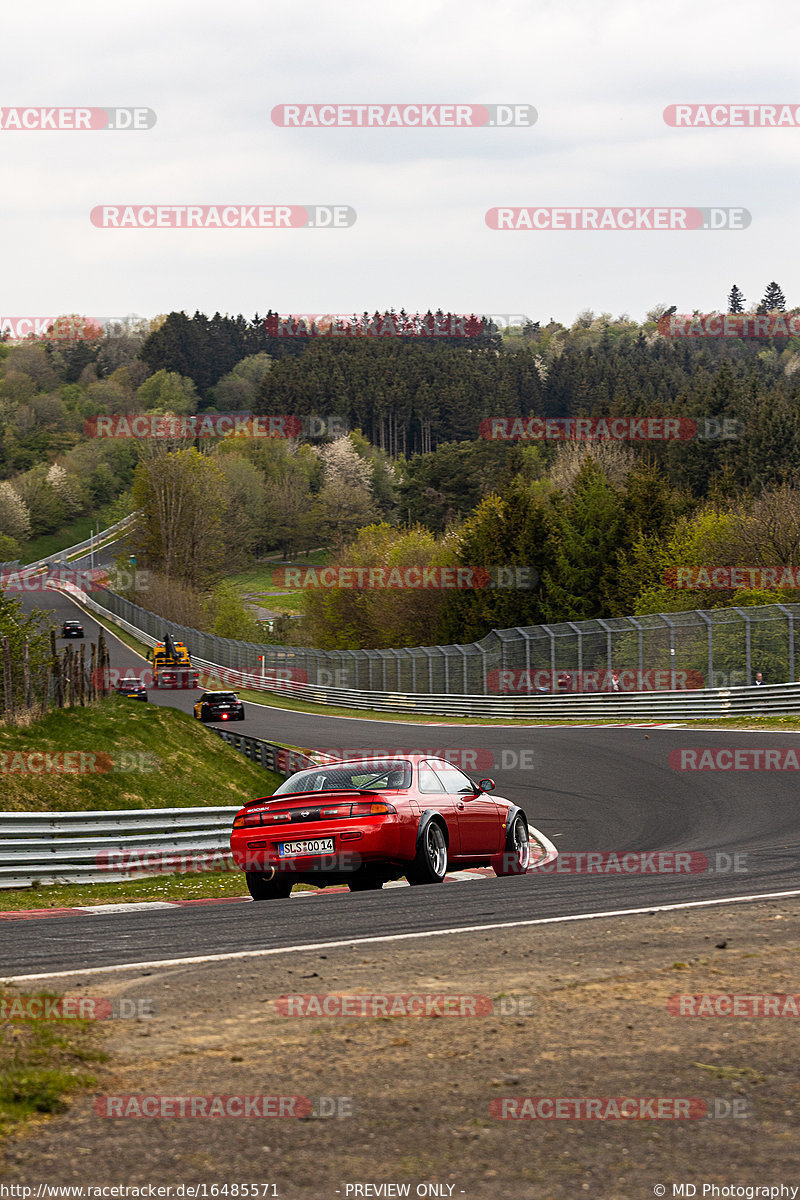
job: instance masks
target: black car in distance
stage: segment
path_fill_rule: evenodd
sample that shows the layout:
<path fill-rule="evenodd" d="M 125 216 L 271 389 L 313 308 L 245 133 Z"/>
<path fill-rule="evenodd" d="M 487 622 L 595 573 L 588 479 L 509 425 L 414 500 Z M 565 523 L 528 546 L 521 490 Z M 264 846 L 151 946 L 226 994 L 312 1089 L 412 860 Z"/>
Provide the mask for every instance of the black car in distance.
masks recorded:
<path fill-rule="evenodd" d="M 245 720 L 244 704 L 233 691 L 206 691 L 194 705 L 194 716 L 203 722 L 214 721 L 222 721 Z"/>

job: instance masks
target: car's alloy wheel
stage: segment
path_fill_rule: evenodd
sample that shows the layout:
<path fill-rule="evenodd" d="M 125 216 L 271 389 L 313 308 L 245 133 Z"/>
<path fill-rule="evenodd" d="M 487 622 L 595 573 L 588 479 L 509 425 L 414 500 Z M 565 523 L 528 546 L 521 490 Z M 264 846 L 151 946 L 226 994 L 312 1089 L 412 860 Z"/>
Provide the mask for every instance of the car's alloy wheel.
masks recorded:
<path fill-rule="evenodd" d="M 413 885 L 440 883 L 444 880 L 447 868 L 447 847 L 444 833 L 438 821 L 432 819 L 425 828 L 414 862 L 406 874 L 409 883 Z"/>
<path fill-rule="evenodd" d="M 292 882 L 290 878 L 278 876 L 268 877 L 262 874 L 254 872 L 246 872 L 246 880 L 248 889 L 253 900 L 257 901 L 286 898 L 291 894 Z"/>
<path fill-rule="evenodd" d="M 530 861 L 530 849 L 528 828 L 524 817 L 519 812 L 514 819 L 508 834 L 506 848 L 503 854 L 498 856 L 492 860 L 492 866 L 495 872 L 499 876 L 523 875 L 527 872 Z"/>

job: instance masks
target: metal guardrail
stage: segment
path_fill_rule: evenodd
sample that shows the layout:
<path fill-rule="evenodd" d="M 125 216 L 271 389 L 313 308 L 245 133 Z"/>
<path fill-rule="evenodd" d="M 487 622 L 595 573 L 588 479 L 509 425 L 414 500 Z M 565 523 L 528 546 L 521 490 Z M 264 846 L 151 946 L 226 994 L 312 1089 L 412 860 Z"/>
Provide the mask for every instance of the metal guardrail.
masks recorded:
<path fill-rule="evenodd" d="M 114 881 L 163 874 L 179 874 L 234 868 L 228 845 L 232 820 L 240 805 L 216 807 L 54 812 L 0 812 L 0 889 L 29 887 L 38 884 Z M 287 776 L 314 762 L 304 753 L 225 730 L 217 730 L 222 738 L 253 761 Z"/>
<path fill-rule="evenodd" d="M 237 808 L 218 808 L 27 813 L 0 813 L 0 888 L 33 886 L 34 882 L 44 884 L 111 881 L 147 875 L 185 871 L 201 855 L 221 858 L 228 843 L 229 830 Z"/>
<path fill-rule="evenodd" d="M 263 767 L 286 777 L 329 756 L 323 755 L 312 757 L 304 751 L 287 748 L 247 735 L 239 734 L 229 729 L 216 728 L 214 731 L 226 742 L 250 759 Z"/>
<path fill-rule="evenodd" d="M 544 695 L 520 698 L 452 695 L 446 696 L 376 692 L 355 692 L 347 689 L 323 688 L 286 681 L 266 685 L 259 675 L 237 672 L 235 681 L 231 680 L 232 671 L 196 660 L 196 665 L 217 673 L 226 686 L 268 691 L 317 703 L 356 709 L 435 716 L 457 716 L 495 719 L 584 720 L 676 721 L 751 715 L 788 715 L 800 712 L 800 683 L 743 688 L 620 694 L 615 693 L 564 695 Z"/>
<path fill-rule="evenodd" d="M 120 531 L 132 521 L 133 513 L 123 518 L 108 528 L 89 538 L 72 546 L 53 553 L 32 563 L 16 567 L 15 570 L 21 574 L 25 574 L 40 570 L 56 561 L 60 561 L 73 557 L 81 551 L 100 548 L 108 541 L 109 535 Z"/>

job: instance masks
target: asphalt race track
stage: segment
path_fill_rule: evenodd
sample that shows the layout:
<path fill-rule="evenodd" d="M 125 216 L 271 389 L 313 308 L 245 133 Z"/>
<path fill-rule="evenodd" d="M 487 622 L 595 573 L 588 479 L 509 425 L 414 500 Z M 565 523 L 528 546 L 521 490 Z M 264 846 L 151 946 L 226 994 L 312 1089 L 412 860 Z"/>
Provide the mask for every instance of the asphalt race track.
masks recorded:
<path fill-rule="evenodd" d="M 476 774 L 495 777 L 498 793 L 521 805 L 531 821 L 554 841 L 567 865 L 575 865 L 569 852 L 694 852 L 707 855 L 709 867 L 690 874 L 658 871 L 658 858 L 644 874 L 565 872 L 420 888 L 399 888 L 364 894 L 335 893 L 261 904 L 214 905 L 0 922 L 0 976 L 53 972 L 374 937 L 517 922 L 799 890 L 798 775 L 792 771 L 676 771 L 668 763 L 669 752 L 680 747 L 799 747 L 797 733 L 715 732 L 660 728 L 437 726 L 328 717 L 247 704 L 247 719 L 235 731 L 303 747 L 403 749 L 473 749 L 481 753 Z M 99 626 L 61 594 L 23 595 L 24 608 L 47 607 L 59 621 L 80 615 L 89 642 L 98 638 Z M 146 664 L 132 651 L 109 636 L 112 668 L 141 670 Z M 150 701 L 188 711 L 196 693 L 150 691 Z M 489 753 L 495 765 L 483 767 Z"/>

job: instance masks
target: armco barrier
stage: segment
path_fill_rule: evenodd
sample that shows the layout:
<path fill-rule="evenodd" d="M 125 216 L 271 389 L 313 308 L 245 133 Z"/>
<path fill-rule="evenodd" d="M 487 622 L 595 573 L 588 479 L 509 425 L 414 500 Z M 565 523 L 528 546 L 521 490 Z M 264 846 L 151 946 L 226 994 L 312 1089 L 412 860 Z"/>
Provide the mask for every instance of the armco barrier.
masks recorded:
<path fill-rule="evenodd" d="M 32 573 L 50 565 L 55 561 L 61 561 L 75 557 L 81 551 L 101 548 L 107 543 L 112 535 L 120 532 L 133 520 L 133 514 L 122 519 L 106 529 L 91 537 L 70 547 L 54 553 L 32 563 L 16 567 L 15 570 L 22 575 Z"/>
<path fill-rule="evenodd" d="M 29 887 L 36 883 L 110 882 L 156 874 L 178 874 L 233 865 L 229 852 L 230 828 L 239 806 L 33 813 L 27 812 L 0 812 L 0 889 Z M 254 761 L 285 776 L 313 763 L 304 753 L 220 729 L 221 737 Z"/>

